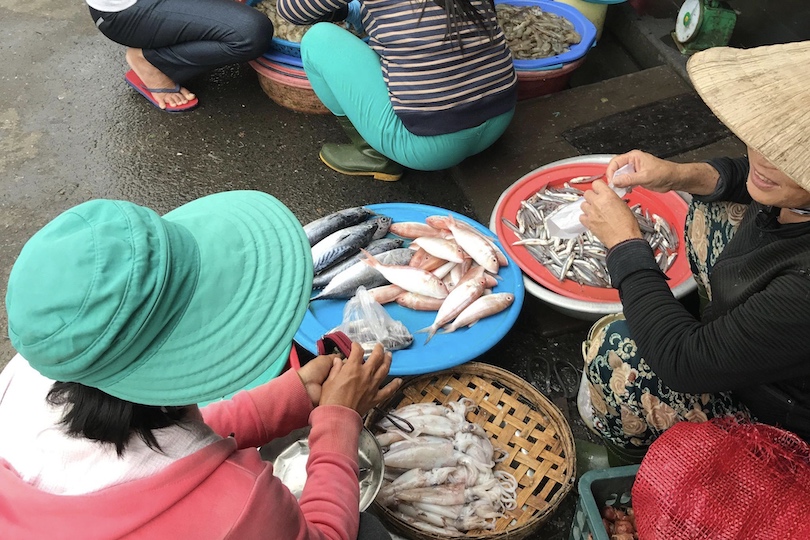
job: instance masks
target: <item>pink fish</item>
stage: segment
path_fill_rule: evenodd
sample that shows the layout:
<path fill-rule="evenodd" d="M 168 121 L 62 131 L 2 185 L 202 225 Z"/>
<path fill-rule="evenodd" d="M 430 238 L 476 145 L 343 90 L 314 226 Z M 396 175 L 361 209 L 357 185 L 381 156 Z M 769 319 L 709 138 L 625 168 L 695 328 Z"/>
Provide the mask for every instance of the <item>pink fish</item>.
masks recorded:
<path fill-rule="evenodd" d="M 417 267 L 423 270 L 430 272 L 434 271 L 446 264 L 448 261 L 434 256 L 429 254 L 427 254 L 422 263 Z"/>
<path fill-rule="evenodd" d="M 385 265 L 381 263 L 372 255 L 361 248 L 361 252 L 367 257 L 362 261 L 371 266 L 381 273 L 391 284 L 397 285 L 407 291 L 416 293 L 435 298 L 445 298 L 448 294 L 447 288 L 439 278 L 430 272 L 420 268 L 416 268 L 408 266 L 394 265 Z"/>
<path fill-rule="evenodd" d="M 399 222 L 390 224 L 389 231 L 391 233 L 404 238 L 414 239 L 423 236 L 431 236 L 440 237 L 442 236 L 442 232 L 425 223 L 417 222 Z"/>
<path fill-rule="evenodd" d="M 436 269 L 431 272 L 438 277 L 443 280 L 448 275 L 449 275 L 452 270 L 458 263 L 449 261 L 437 269 Z"/>
<path fill-rule="evenodd" d="M 484 234 L 469 224 L 463 221 L 455 220 L 456 225 L 467 230 L 472 233 L 479 235 L 483 239 L 491 246 L 498 260 L 499 266 L 508 266 L 508 259 L 490 236 Z M 449 229 L 448 224 L 451 216 L 441 216 L 436 215 L 426 218 L 426 222 L 432 227 L 438 229 Z"/>
<path fill-rule="evenodd" d="M 483 318 L 499 313 L 511 306 L 514 301 L 514 295 L 511 293 L 497 293 L 493 294 L 486 294 L 481 296 L 460 313 L 452 323 L 444 327 L 444 333 L 449 333 L 465 326 L 469 327 L 474 325 L 478 321 Z"/>
<path fill-rule="evenodd" d="M 418 331 L 428 333 L 425 343 L 426 345 L 440 328 L 454 319 L 469 306 L 482 295 L 485 287 L 486 280 L 483 276 L 483 268 L 481 274 L 476 278 L 461 283 L 452 290 L 444 301 L 439 309 L 432 325 Z"/>
<path fill-rule="evenodd" d="M 486 270 L 494 274 L 498 272 L 500 265 L 496 254 L 487 240 L 484 239 L 481 235 L 458 223 L 452 216 L 448 216 L 448 226 L 452 233 L 457 243 L 472 259 Z"/>
<path fill-rule="evenodd" d="M 415 245 L 423 249 L 433 256 L 449 261 L 459 263 L 463 262 L 466 255 L 459 245 L 453 240 L 434 237 L 421 237 L 413 240 L 411 245 Z"/>
<path fill-rule="evenodd" d="M 409 292 L 403 292 L 396 299 L 397 304 L 407 308 L 419 311 L 437 311 L 441 306 L 443 302 L 443 299 L 429 297 Z"/>
<path fill-rule="evenodd" d="M 373 288 L 367 291 L 375 301 L 382 305 L 388 303 L 395 301 L 397 297 L 405 292 L 401 287 L 389 284 Z"/>

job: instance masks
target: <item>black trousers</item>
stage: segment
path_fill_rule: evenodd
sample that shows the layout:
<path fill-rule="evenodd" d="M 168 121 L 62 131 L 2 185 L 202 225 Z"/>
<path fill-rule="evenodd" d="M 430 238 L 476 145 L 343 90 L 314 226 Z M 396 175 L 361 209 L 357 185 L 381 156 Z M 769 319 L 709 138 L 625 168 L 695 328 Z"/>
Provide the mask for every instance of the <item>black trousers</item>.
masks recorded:
<path fill-rule="evenodd" d="M 129 47 L 143 49 L 144 57 L 152 64 L 175 82 L 180 83 L 216 67 L 243 62 L 257 58 L 269 49 L 273 33 L 273 26 L 268 17 L 256 9 L 233 0 L 138 0 L 134 5 L 120 12 L 106 13 L 90 8 L 91 15 L 100 31 L 110 40 Z"/>
<path fill-rule="evenodd" d="M 361 512 L 359 525 L 358 540 L 391 540 L 391 536 L 376 516 L 367 512 Z"/>

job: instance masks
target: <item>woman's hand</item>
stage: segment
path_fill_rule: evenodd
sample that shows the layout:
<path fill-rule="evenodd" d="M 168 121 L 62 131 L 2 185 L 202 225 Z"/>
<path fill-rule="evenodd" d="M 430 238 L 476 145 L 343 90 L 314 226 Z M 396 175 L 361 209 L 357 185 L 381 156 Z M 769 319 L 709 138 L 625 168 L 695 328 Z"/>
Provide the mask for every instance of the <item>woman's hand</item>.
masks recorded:
<path fill-rule="evenodd" d="M 334 360 L 328 377 L 322 387 L 320 405 L 340 405 L 353 409 L 363 416 L 373 407 L 394 394 L 401 384 L 401 379 L 393 379 L 384 388 L 379 387 L 388 375 L 391 363 L 391 353 L 384 351 L 382 345 L 377 344 L 367 360 L 363 362 L 364 350 L 358 343 L 352 343 L 352 350 L 348 359 L 344 361 L 338 359 Z"/>
<path fill-rule="evenodd" d="M 616 187 L 624 187 L 641 186 L 649 190 L 663 193 L 673 190 L 683 191 L 696 195 L 709 195 L 713 193 L 717 185 L 719 174 L 716 169 L 707 163 L 689 163 L 681 164 L 658 158 L 650 154 L 638 150 L 634 150 L 625 154 L 616 156 L 610 161 L 606 170 L 606 178 Z M 614 173 L 620 168 L 629 163 L 633 165 L 635 172 L 614 177 Z"/>
<path fill-rule="evenodd" d="M 603 181 L 594 181 L 590 190 L 584 193 L 585 201 L 581 204 L 582 214 L 579 221 L 586 227 L 609 249 L 620 242 L 633 238 L 643 238 L 639 228 L 637 219 L 624 201 L 609 187 Z"/>
<path fill-rule="evenodd" d="M 334 360 L 342 357 L 339 355 L 321 355 L 312 359 L 299 369 L 297 373 L 303 384 L 314 406 L 318 405 L 320 401 L 322 392 L 322 385 L 329 375 Z"/>
<path fill-rule="evenodd" d="M 614 186 L 623 187 L 642 186 L 651 191 L 666 192 L 680 187 L 673 185 L 676 178 L 675 171 L 677 164 L 638 150 L 634 150 L 625 154 L 616 156 L 609 162 L 606 172 L 607 181 L 612 181 Z M 614 173 L 620 168 L 628 163 L 632 164 L 635 172 L 614 177 Z"/>

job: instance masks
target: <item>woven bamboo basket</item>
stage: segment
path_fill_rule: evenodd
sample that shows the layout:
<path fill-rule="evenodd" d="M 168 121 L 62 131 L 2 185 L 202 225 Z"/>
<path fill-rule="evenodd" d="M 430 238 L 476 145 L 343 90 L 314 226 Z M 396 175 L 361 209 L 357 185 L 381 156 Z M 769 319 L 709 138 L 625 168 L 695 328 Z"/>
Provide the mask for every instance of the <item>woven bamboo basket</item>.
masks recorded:
<path fill-rule="evenodd" d="M 293 76 L 293 69 L 283 73 L 280 69 L 272 70 L 258 61 L 252 61 L 248 63 L 257 71 L 260 85 L 265 94 L 279 105 L 298 112 L 313 114 L 326 114 L 331 112 L 318 98 L 305 75 L 303 70 Z"/>
<path fill-rule="evenodd" d="M 366 426 L 374 432 L 376 423 L 382 418 L 380 412 L 415 403 L 446 403 L 456 401 L 463 397 L 470 398 L 478 407 L 467 415 L 467 420 L 482 426 L 495 446 L 509 452 L 507 457 L 494 468 L 511 473 L 518 482 L 516 508 L 497 521 L 494 530 L 468 531 L 464 538 L 518 540 L 528 537 L 547 520 L 575 484 L 575 447 L 570 427 L 559 409 L 529 383 L 508 371 L 488 364 L 471 362 L 450 369 L 416 377 L 405 381 L 399 392 L 380 406 L 367 417 Z M 437 540 L 445 538 L 416 528 L 398 519 L 392 512 L 375 501 L 370 509 L 399 534 L 413 540 Z"/>

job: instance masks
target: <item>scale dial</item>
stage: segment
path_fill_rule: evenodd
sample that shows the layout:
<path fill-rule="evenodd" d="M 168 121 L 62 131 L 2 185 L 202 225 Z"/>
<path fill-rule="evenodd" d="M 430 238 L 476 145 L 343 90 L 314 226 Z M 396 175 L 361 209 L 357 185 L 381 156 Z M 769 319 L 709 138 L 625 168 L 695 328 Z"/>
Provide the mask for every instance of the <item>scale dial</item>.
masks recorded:
<path fill-rule="evenodd" d="M 686 43 L 695 38 L 698 32 L 703 14 L 703 0 L 685 0 L 679 11 L 675 31 L 675 37 L 678 42 L 682 43 Z"/>

